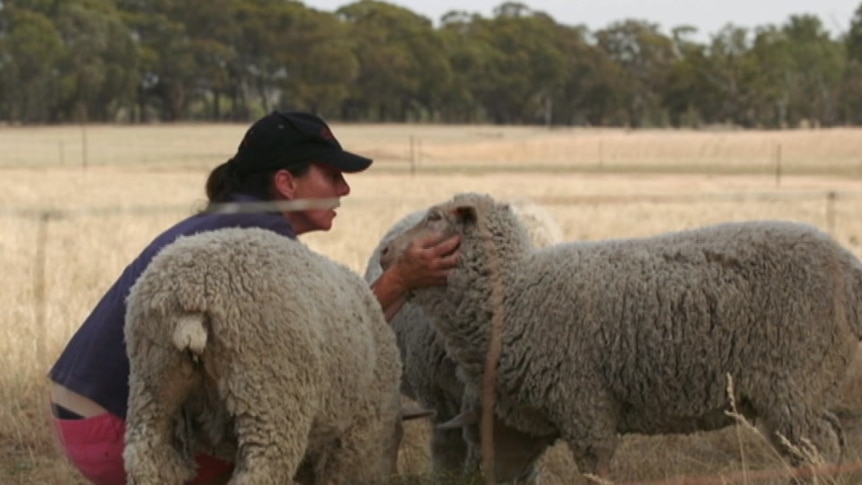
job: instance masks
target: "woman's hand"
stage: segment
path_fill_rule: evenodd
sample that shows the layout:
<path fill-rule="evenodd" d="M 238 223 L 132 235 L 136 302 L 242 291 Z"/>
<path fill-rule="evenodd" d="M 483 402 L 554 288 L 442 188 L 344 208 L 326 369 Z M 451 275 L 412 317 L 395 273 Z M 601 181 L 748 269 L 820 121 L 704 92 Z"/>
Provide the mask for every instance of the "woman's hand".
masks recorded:
<path fill-rule="evenodd" d="M 380 302 L 386 316 L 387 320 L 391 320 L 406 300 L 407 293 L 412 289 L 429 286 L 445 285 L 450 270 L 458 264 L 459 256 L 457 251 L 460 244 L 460 237 L 456 235 L 447 238 L 440 234 L 433 234 L 412 242 L 399 258 L 390 265 L 372 285 L 372 289 Z"/>
<path fill-rule="evenodd" d="M 458 264 L 458 255 L 457 250 L 460 244 L 460 236 L 445 237 L 441 234 L 432 234 L 412 242 L 397 261 L 388 269 L 395 273 L 402 289 L 406 291 L 419 287 L 445 285 L 449 271 Z"/>

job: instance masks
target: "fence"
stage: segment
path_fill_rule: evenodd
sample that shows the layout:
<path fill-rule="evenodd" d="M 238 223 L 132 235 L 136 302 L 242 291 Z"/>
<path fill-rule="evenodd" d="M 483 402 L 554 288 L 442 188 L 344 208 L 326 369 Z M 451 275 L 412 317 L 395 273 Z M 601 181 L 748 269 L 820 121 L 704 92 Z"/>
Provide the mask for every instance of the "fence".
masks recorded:
<path fill-rule="evenodd" d="M 694 195 L 688 194 L 591 195 L 562 197 L 556 196 L 538 197 L 536 202 L 549 206 L 608 205 L 622 205 L 636 203 L 667 204 L 692 204 L 716 201 L 744 202 L 748 201 L 819 200 L 823 203 L 827 231 L 834 234 L 836 227 L 836 206 L 839 201 L 862 198 L 860 193 L 841 193 L 829 190 L 820 192 L 790 193 L 725 193 Z M 110 207 L 62 210 L 58 209 L 18 209 L 12 208 L 0 209 L 0 216 L 22 218 L 37 221 L 34 268 L 32 285 L 34 298 L 33 307 L 37 328 L 41 329 L 40 334 L 45 335 L 45 284 L 47 237 L 49 225 L 54 222 L 82 217 L 101 217 L 119 214 L 137 216 L 162 213 L 176 213 L 187 208 L 178 206 L 139 206 L 122 208 Z M 239 205 L 225 204 L 215 208 L 222 211 L 300 210 L 316 207 L 331 207 L 336 201 L 327 199 L 311 203 L 307 201 Z M 45 349 L 40 342 L 37 352 L 39 358 L 45 357 Z"/>
<path fill-rule="evenodd" d="M 367 155 L 377 161 L 376 170 L 411 174 L 440 172 L 523 171 L 652 172 L 764 174 L 774 177 L 776 183 L 790 174 L 832 173 L 838 175 L 862 176 L 862 137 L 859 130 L 851 129 L 725 132 L 715 131 L 595 129 L 479 126 L 389 125 L 344 125 L 335 127 L 342 144 L 353 151 Z M 183 169 L 212 167 L 232 154 L 245 126 L 225 124 L 181 125 L 113 126 L 88 125 L 41 128 L 6 128 L 0 131 L 0 168 L 60 167 L 88 169 L 105 166 L 142 165 L 150 167 Z"/>

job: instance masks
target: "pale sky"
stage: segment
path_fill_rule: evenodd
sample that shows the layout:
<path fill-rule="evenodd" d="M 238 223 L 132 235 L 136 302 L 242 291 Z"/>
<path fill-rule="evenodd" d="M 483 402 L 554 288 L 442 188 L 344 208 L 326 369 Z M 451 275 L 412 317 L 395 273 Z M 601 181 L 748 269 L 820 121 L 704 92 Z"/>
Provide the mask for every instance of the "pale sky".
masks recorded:
<path fill-rule="evenodd" d="M 847 30 L 855 10 L 862 4 L 862 0 L 524 0 L 519 2 L 533 10 L 545 12 L 561 24 L 568 25 L 584 24 L 592 31 L 606 27 L 611 23 L 629 18 L 649 21 L 660 25 L 662 31 L 669 34 L 672 27 L 685 24 L 697 27 L 699 31 L 697 40 L 705 40 L 729 23 L 742 27 L 752 28 L 769 24 L 779 26 L 785 23 L 792 14 L 811 14 L 819 17 L 825 27 L 834 35 Z M 441 16 L 451 10 L 461 10 L 491 18 L 495 7 L 505 2 L 501 0 L 391 0 L 387 2 L 401 6 L 430 19 L 437 26 Z M 302 0 L 308 7 L 331 12 L 344 5 L 354 3 L 349 0 Z"/>

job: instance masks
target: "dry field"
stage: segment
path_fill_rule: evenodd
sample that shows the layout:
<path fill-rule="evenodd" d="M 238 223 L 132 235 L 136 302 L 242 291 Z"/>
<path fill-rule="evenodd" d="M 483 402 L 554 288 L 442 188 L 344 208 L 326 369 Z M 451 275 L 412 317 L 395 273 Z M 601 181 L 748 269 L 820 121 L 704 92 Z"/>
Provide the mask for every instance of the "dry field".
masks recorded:
<path fill-rule="evenodd" d="M 313 248 L 361 272 L 378 239 L 398 217 L 462 191 L 480 191 L 503 197 L 532 199 L 544 203 L 561 224 L 568 239 L 597 239 L 648 235 L 721 221 L 776 218 L 809 222 L 827 230 L 862 257 L 862 130 L 846 129 L 797 132 L 631 132 L 608 130 L 546 130 L 534 128 L 336 125 L 333 129 L 345 146 L 378 159 L 371 171 L 348 178 L 353 190 L 340 209 L 334 230 L 303 238 Z M 232 152 L 245 127 L 237 125 L 184 125 L 180 126 L 113 127 L 0 128 L 0 267 L 4 268 L 0 296 L 0 402 L 0 483 L 82 483 L 57 453 L 47 422 L 45 373 L 83 318 L 132 257 L 160 231 L 203 205 L 202 185 L 208 170 Z M 612 466 L 613 479 L 621 483 L 787 483 L 778 476 L 787 470 L 754 429 L 744 426 L 723 431 L 685 436 L 627 436 Z M 848 450 L 844 471 L 821 476 L 822 483 L 862 483 L 862 387 L 852 378 L 836 404 L 846 427 Z M 414 484 L 428 468 L 424 424 L 410 422 L 402 454 L 402 471 Z M 580 480 L 564 449 L 558 446 L 543 461 L 543 484 L 571 484 Z"/>

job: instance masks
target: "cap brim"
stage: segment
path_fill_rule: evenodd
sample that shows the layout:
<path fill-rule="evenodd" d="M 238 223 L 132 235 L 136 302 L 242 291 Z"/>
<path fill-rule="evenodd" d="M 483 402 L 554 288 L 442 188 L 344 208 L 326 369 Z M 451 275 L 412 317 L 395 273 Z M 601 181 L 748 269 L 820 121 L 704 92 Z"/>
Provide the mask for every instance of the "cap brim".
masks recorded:
<path fill-rule="evenodd" d="M 344 172 L 349 173 L 361 172 L 369 168 L 373 161 L 372 159 L 357 155 L 347 151 L 341 150 L 323 150 L 314 155 L 309 161 L 316 162 L 320 162 Z"/>

